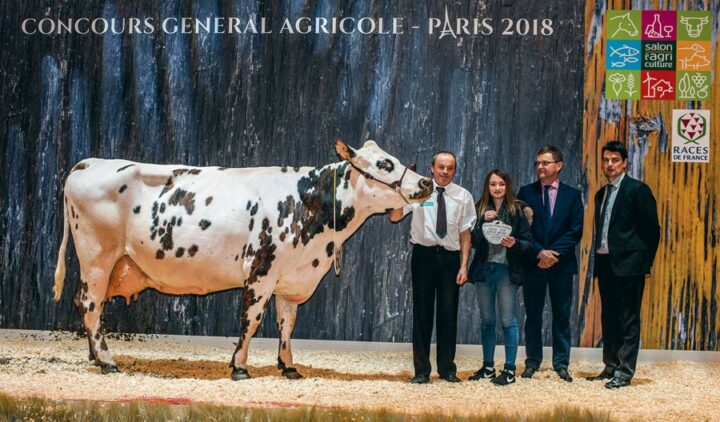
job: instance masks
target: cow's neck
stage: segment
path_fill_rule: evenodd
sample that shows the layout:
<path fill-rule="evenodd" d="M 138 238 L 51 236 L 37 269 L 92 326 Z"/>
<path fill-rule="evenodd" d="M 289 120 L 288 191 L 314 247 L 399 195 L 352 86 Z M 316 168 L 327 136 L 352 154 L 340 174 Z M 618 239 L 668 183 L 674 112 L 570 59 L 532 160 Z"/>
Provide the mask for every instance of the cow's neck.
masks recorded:
<path fill-rule="evenodd" d="M 357 171 L 353 171 L 348 162 L 338 162 L 310 170 L 298 183 L 298 189 L 301 200 L 307 209 L 312 212 L 313 216 L 311 224 L 320 224 L 330 230 L 324 230 L 323 237 L 327 236 L 339 244 L 341 244 L 351 236 L 374 211 L 366 206 L 360 206 L 358 199 L 358 183 L 360 176 Z M 333 208 L 333 198 L 336 202 Z"/>

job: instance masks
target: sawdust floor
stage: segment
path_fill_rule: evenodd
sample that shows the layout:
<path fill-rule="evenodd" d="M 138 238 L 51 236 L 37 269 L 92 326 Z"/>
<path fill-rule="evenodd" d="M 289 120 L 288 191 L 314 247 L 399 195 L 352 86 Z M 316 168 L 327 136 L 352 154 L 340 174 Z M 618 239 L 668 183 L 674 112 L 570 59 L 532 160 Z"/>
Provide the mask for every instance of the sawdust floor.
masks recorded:
<path fill-rule="evenodd" d="M 203 402 L 237 406 L 294 407 L 303 406 L 336 407 L 352 409 L 384 409 L 411 414 L 431 412 L 467 416 L 499 411 L 507 414 L 526 415 L 551 411 L 561 405 L 575 408 L 607 411 L 616 420 L 720 420 L 720 362 L 703 363 L 683 362 L 641 364 L 631 387 L 613 391 L 605 389 L 602 383 L 585 381 L 582 377 L 600 372 L 601 362 L 571 361 L 571 371 L 575 378 L 573 384 L 562 381 L 546 366 L 531 380 L 518 378 L 517 384 L 499 388 L 486 381 L 452 384 L 435 379 L 428 385 L 410 385 L 412 359 L 410 353 L 334 352 L 311 350 L 295 350 L 296 367 L 306 378 L 293 381 L 282 378 L 275 366 L 276 354 L 275 350 L 251 349 L 249 362 L 250 380 L 235 382 L 229 379 L 228 363 L 232 350 L 218 348 L 138 341 L 109 340 L 108 344 L 122 372 L 105 376 L 87 360 L 87 340 L 60 336 L 55 340 L 42 340 L 26 335 L 22 338 L 0 338 L 0 392 L 17 397 L 39 396 L 57 400 L 125 401 L 136 399 L 172 402 Z M 466 380 L 482 362 L 479 356 L 458 356 L 459 377 Z"/>

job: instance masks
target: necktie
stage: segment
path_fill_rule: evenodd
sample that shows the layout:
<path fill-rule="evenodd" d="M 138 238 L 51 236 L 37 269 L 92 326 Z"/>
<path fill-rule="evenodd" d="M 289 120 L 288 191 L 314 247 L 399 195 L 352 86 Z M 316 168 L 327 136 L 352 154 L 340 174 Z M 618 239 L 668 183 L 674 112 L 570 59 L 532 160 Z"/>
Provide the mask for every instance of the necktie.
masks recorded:
<path fill-rule="evenodd" d="M 608 183 L 606 191 L 605 197 L 601 205 L 601 211 L 599 219 L 600 226 L 599 231 L 596 236 L 596 248 L 600 246 L 606 224 L 607 212 L 607 206 L 610 197 L 615 187 L 614 185 Z"/>
<path fill-rule="evenodd" d="M 438 212 L 437 214 L 436 231 L 437 235 L 441 238 L 445 237 L 447 233 L 447 225 L 446 206 L 444 196 L 443 194 L 446 188 L 441 187 L 437 187 L 436 189 L 438 193 L 437 200 L 438 207 L 437 208 Z"/>
<path fill-rule="evenodd" d="M 551 187 L 551 185 L 545 185 L 543 188 L 543 207 L 544 213 L 546 217 L 546 221 L 549 222 L 551 218 L 551 213 L 550 202 L 549 191 Z"/>

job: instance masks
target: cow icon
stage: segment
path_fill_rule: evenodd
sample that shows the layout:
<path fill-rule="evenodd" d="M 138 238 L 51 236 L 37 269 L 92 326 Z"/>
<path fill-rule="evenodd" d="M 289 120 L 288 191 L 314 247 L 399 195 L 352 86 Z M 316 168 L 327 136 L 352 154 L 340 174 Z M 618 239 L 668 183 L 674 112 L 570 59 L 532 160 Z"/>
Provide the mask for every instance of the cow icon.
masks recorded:
<path fill-rule="evenodd" d="M 696 38 L 700 37 L 702 31 L 705 24 L 709 23 L 709 19 L 707 16 L 699 17 L 692 17 L 682 16 L 679 21 L 684 25 L 689 37 Z"/>
<path fill-rule="evenodd" d="M 310 298 L 344 242 L 373 214 L 424 200 L 432 193 L 433 180 L 419 175 L 369 140 L 357 150 L 338 140 L 334 146 L 341 161 L 320 167 L 272 167 L 250 168 L 195 167 L 146 164 L 122 160 L 86 159 L 74 166 L 64 184 L 64 231 L 55 274 L 54 298 L 57 302 L 62 294 L 65 275 L 65 254 L 68 237 L 71 233 L 80 266 L 80 287 L 74 302 L 81 315 L 89 342 L 90 358 L 105 373 L 118 371 L 101 331 L 101 316 L 105 301 L 116 296 L 125 297 L 126 301 L 148 287 L 167 294 L 204 294 L 243 287 L 239 340 L 230 362 L 232 380 L 250 379 L 246 366 L 249 344 L 259 325 L 270 298 L 274 294 L 279 332 L 278 368 L 286 378 L 295 379 L 303 377 L 293 367 L 290 343 L 298 306 Z"/>

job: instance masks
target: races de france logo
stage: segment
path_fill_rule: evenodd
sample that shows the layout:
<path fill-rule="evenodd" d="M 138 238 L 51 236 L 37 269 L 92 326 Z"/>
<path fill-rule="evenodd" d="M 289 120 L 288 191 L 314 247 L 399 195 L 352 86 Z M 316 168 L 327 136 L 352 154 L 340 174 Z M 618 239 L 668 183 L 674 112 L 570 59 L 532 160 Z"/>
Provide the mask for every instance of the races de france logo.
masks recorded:
<path fill-rule="evenodd" d="M 672 162 L 709 162 L 710 148 L 710 110 L 673 110 Z"/>

